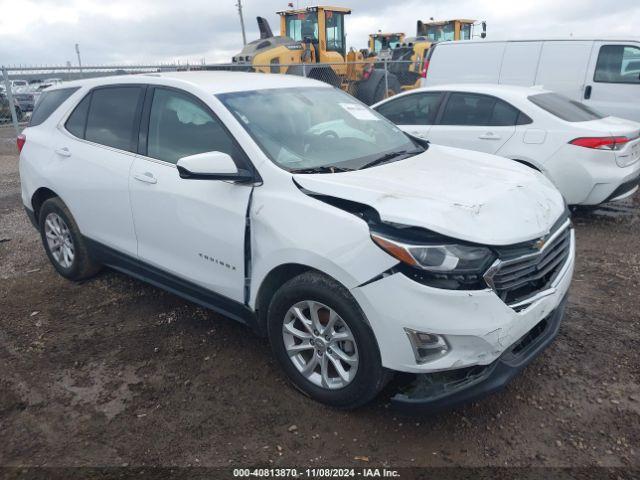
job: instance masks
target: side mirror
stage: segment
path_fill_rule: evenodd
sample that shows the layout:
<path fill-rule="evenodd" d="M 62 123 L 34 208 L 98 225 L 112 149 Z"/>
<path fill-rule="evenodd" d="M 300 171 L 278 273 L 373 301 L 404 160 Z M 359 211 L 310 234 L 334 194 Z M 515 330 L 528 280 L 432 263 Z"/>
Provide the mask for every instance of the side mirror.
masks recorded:
<path fill-rule="evenodd" d="M 184 179 L 219 180 L 223 180 L 239 182 L 248 182 L 254 180 L 254 176 L 250 171 L 237 168 L 231 156 L 223 152 L 213 151 L 184 157 L 180 158 L 177 163 L 177 167 L 180 177 Z"/>

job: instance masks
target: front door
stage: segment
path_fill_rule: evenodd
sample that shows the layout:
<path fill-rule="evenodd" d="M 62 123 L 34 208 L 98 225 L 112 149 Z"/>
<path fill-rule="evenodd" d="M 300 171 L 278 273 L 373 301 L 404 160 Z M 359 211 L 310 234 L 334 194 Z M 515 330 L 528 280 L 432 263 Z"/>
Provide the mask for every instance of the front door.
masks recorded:
<path fill-rule="evenodd" d="M 240 165 L 248 161 L 240 148 L 221 122 L 207 106 L 195 97 L 180 90 L 156 87 L 148 94 L 143 117 L 142 137 L 147 139 L 139 146 L 144 154 L 134 160 L 129 181 L 132 209 L 140 260 L 238 302 L 243 302 L 245 270 L 244 257 L 245 218 L 252 187 L 224 181 L 181 179 L 175 165 L 181 157 L 211 151 L 227 152 Z"/>
<path fill-rule="evenodd" d="M 622 42 L 596 42 L 586 83 L 584 89 L 583 102 L 602 113 L 640 122 L 640 108 L 637 103 L 640 98 L 640 44 L 630 44 Z"/>
<path fill-rule="evenodd" d="M 375 108 L 378 112 L 397 125 L 404 131 L 414 136 L 424 139 L 429 139 L 429 131 L 436 116 L 443 94 L 440 92 L 420 92 L 399 96 L 388 101 Z"/>

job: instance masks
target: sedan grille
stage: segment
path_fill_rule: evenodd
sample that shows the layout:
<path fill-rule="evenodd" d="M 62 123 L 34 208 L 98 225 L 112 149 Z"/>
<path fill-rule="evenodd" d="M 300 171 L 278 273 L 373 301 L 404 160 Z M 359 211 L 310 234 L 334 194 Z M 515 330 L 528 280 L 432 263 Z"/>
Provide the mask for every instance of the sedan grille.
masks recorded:
<path fill-rule="evenodd" d="M 486 282 L 498 295 L 502 300 L 516 310 L 524 308 L 533 302 L 534 298 L 550 288 L 569 258 L 573 236 L 573 231 L 569 218 L 563 217 L 562 222 L 553 229 L 550 234 L 543 238 L 526 246 L 508 247 L 498 249 L 500 257 L 485 275 Z"/>

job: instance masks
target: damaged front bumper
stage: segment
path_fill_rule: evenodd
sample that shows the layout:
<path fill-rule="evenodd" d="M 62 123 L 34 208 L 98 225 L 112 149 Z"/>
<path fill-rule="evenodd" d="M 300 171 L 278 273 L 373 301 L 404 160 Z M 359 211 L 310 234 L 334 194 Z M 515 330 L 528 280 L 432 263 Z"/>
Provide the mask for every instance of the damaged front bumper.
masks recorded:
<path fill-rule="evenodd" d="M 432 413 L 451 408 L 480 398 L 502 389 L 547 347 L 557 335 L 564 315 L 566 295 L 557 308 L 537 324 L 490 365 L 476 366 L 442 372 L 415 375 L 412 382 L 400 388 L 400 392 L 390 399 L 393 405 L 423 412 Z"/>

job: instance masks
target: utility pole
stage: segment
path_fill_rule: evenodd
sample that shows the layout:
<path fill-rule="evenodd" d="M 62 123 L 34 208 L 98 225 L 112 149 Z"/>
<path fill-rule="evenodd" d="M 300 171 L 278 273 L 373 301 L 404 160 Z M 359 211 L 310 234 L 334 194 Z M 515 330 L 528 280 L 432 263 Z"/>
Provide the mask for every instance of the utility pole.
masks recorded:
<path fill-rule="evenodd" d="M 75 45 L 75 48 L 78 60 L 79 70 L 81 78 L 83 76 L 81 59 L 79 45 L 77 42 Z"/>
<path fill-rule="evenodd" d="M 243 18 L 242 5 L 241 0 L 237 0 L 237 2 L 236 6 L 237 6 L 240 19 L 243 41 L 243 45 L 246 45 L 246 38 L 245 27 Z"/>

